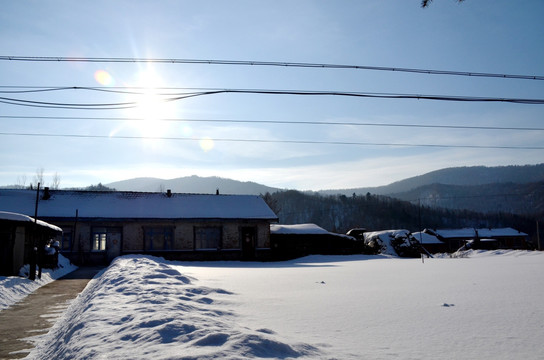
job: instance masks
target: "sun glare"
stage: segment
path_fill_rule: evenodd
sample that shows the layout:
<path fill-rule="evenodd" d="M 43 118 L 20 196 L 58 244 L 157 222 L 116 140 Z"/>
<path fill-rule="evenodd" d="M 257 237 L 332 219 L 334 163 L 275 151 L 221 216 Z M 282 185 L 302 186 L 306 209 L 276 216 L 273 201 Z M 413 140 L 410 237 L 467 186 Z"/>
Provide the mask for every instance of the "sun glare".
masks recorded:
<path fill-rule="evenodd" d="M 160 137 L 168 134 L 169 123 L 160 119 L 175 118 L 175 104 L 166 101 L 166 97 L 160 94 L 165 85 L 160 76 L 152 69 L 149 68 L 138 73 L 134 86 L 134 91 L 138 93 L 131 96 L 131 101 L 135 102 L 136 106 L 128 110 L 129 116 L 135 120 L 131 121 L 131 125 L 139 131 L 142 136 L 151 137 Z"/>

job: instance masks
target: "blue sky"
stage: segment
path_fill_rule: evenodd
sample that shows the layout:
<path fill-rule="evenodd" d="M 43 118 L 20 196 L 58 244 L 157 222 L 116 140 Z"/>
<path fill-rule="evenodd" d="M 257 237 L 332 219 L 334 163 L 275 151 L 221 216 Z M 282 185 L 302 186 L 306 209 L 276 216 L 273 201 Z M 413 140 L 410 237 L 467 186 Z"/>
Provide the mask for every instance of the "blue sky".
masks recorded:
<path fill-rule="evenodd" d="M 0 103 L 0 185 L 32 181 L 37 169 L 44 168 L 46 186 L 56 172 L 61 178 L 61 187 L 82 186 L 139 177 L 219 176 L 280 187 L 312 190 L 383 185 L 445 167 L 483 165 L 489 166 L 543 163 L 543 149 L 502 149 L 454 147 L 469 146 L 544 147 L 544 130 L 491 130 L 359 125 L 324 125 L 265 123 L 261 121 L 350 123 L 354 124 L 437 125 L 543 128 L 544 105 L 497 103 L 470 103 L 404 99 L 375 99 L 346 97 L 245 94 L 220 94 L 196 97 L 165 103 L 156 92 L 181 92 L 188 88 L 259 89 L 390 93 L 544 99 L 544 81 L 434 75 L 347 69 L 144 63 L 32 62 L 1 60 L 0 69 L 1 97 L 60 103 L 112 103 L 136 101 L 136 108 L 116 110 L 84 110 L 32 107 Z M 241 60 L 320 63 L 544 76 L 544 1 L 468 0 L 460 4 L 452 0 L 437 0 L 423 10 L 419 0 L 403 1 L 95 1 L 27 1 L 5 2 L 0 17 L 0 56 Z M 92 87 L 124 91 L 136 87 L 141 94 L 118 94 L 73 89 L 43 93 L 5 93 L 20 87 Z M 383 145 L 338 145 L 330 142 L 359 142 Z M 450 147 L 399 146 L 394 144 L 454 145 Z M 221 141 L 217 139 L 263 140 L 280 142 Z M 23 134 L 69 135 L 65 137 L 30 136 Z M 322 144 L 288 143 L 284 141 L 326 142 Z M 229 122 L 189 121 L 182 120 L 230 120 Z M 76 137 L 70 135 L 101 136 L 101 138 Z M 175 138 L 179 139 L 146 139 L 142 137 Z M 239 123 L 232 120 L 257 121 Z"/>

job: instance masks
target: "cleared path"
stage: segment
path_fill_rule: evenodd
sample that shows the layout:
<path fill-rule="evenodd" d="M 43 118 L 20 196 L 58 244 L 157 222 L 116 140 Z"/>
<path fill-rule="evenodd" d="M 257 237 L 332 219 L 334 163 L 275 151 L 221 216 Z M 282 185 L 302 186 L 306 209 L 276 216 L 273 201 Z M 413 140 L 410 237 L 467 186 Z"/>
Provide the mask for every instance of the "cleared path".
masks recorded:
<path fill-rule="evenodd" d="M 103 267 L 81 267 L 69 274 L 38 289 L 16 304 L 0 312 L 0 359 L 17 359 L 26 357 L 33 347 L 32 343 L 24 338 L 46 334 L 55 322 L 64 312 L 74 298 L 84 289 L 87 284 Z"/>

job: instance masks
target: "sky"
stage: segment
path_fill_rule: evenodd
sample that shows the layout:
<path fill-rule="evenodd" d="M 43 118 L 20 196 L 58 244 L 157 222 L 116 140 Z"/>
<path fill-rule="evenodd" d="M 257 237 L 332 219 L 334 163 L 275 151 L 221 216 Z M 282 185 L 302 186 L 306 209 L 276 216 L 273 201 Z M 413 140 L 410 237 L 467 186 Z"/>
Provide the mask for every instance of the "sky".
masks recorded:
<path fill-rule="evenodd" d="M 79 187 L 140 177 L 174 178 L 194 175 L 223 177 L 283 188 L 313 190 L 378 186 L 443 168 L 458 166 L 492 166 L 538 164 L 544 160 L 544 105 L 497 102 L 460 102 L 420 99 L 396 99 L 327 95 L 221 93 L 172 99 L 204 89 L 244 89 L 432 95 L 476 97 L 544 99 L 544 80 L 479 77 L 336 68 L 216 64 L 217 60 L 352 65 L 372 67 L 544 76 L 544 2 L 538 0 L 519 2 L 499 0 L 434 1 L 423 10 L 419 1 L 260 1 L 48 1 L 3 2 L 0 23 L 0 185 L 28 185 L 43 168 L 45 186 L 52 184 L 55 173 L 60 179 L 60 187 Z M 36 61 L 7 60 L 9 56 L 69 58 L 211 60 L 212 64 L 142 62 Z"/>

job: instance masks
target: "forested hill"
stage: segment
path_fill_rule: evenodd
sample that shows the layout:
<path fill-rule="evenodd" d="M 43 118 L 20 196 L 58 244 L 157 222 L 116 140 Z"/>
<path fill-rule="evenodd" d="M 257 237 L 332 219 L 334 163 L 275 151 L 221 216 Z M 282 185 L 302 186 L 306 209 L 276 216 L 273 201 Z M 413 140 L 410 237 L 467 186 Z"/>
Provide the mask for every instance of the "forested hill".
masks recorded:
<path fill-rule="evenodd" d="M 466 186 L 435 184 L 423 186 L 404 193 L 391 194 L 392 197 L 411 202 L 415 204 L 420 203 L 434 208 L 463 209 L 486 213 L 508 213 L 533 216 L 540 214 L 544 214 L 544 181 L 520 184 L 510 183 L 501 183 L 471 186 Z"/>
<path fill-rule="evenodd" d="M 398 229 L 406 229 L 412 231 L 419 231 L 425 228 L 499 227 L 511 227 L 532 235 L 536 234 L 535 223 L 535 218 L 508 214 L 485 214 L 464 210 L 435 209 L 425 205 L 419 205 L 380 195 L 326 195 L 303 193 L 298 191 L 290 190 L 264 194 L 264 198 L 278 216 L 280 223 L 286 224 L 309 223 L 314 223 L 330 231 L 343 233 L 352 228 L 361 227 L 371 230 Z"/>
<path fill-rule="evenodd" d="M 408 192 L 414 189 L 428 185 L 437 184 L 464 186 L 473 186 L 489 184 L 504 183 L 524 184 L 544 181 L 544 163 L 535 165 L 487 167 L 482 166 L 468 167 L 458 167 L 442 169 L 392 183 L 386 186 L 357 188 L 334 190 L 324 190 L 319 192 L 322 194 L 341 194 L 350 196 L 354 193 L 364 195 L 368 192 L 372 194 L 388 195 Z"/>

